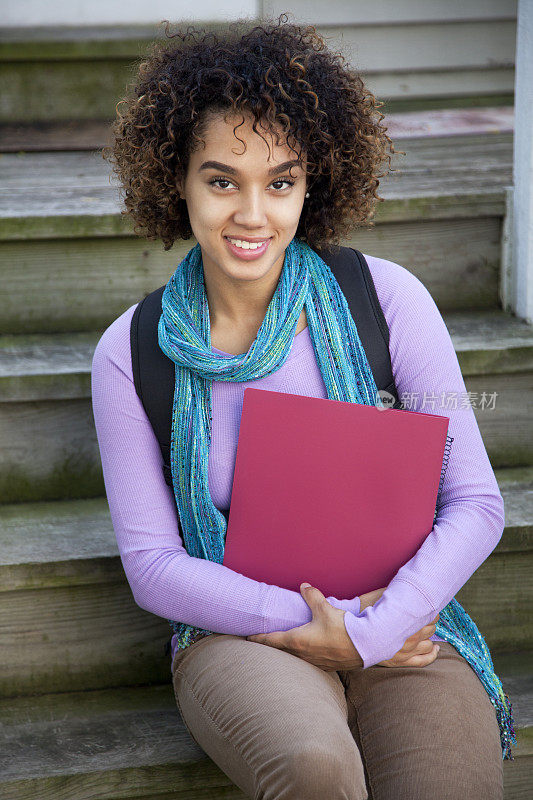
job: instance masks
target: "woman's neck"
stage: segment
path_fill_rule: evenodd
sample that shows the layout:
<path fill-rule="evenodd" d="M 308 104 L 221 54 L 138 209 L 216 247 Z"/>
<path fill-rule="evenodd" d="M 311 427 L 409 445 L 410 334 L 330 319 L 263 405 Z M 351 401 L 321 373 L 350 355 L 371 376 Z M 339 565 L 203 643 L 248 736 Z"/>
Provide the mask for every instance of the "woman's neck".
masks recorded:
<path fill-rule="evenodd" d="M 238 280 L 225 272 L 206 255 L 203 256 L 203 266 L 204 280 L 209 309 L 211 327 L 233 327 L 246 330 L 255 327 L 257 330 L 265 316 L 266 312 L 278 285 L 283 265 L 284 253 L 268 270 L 264 275 L 254 280 Z M 251 265 L 250 271 L 254 270 Z"/>
<path fill-rule="evenodd" d="M 238 327 L 234 325 L 215 325 L 211 324 L 211 345 L 222 352 L 238 355 L 247 352 L 255 339 L 260 326 L 263 320 L 260 320 L 258 324 L 253 324 L 248 327 Z M 295 332 L 295 336 L 302 331 L 307 325 L 307 318 L 304 306 L 300 315 Z"/>
<path fill-rule="evenodd" d="M 247 352 L 256 337 L 277 287 L 283 266 L 283 258 L 261 278 L 254 281 L 234 281 L 208 260 L 204 260 L 204 280 L 209 309 L 211 336 L 211 345 L 224 352 L 235 354 Z M 306 309 L 302 309 L 295 332 L 295 336 L 307 326 Z"/>

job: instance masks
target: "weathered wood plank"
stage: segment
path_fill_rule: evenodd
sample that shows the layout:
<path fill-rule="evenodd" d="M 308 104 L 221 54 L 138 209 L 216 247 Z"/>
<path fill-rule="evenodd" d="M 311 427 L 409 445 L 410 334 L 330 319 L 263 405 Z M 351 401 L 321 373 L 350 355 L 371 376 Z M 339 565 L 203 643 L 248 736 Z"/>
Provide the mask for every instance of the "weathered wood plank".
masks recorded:
<path fill-rule="evenodd" d="M 5 503 L 29 500 L 82 498 L 102 495 L 102 481 L 101 464 L 90 400 L 55 401 L 0 404 L 0 437 L 2 444 L 0 455 L 0 496 Z"/>
<path fill-rule="evenodd" d="M 363 30 L 354 25 L 335 26 L 329 23 L 320 27 L 320 33 L 327 38 L 328 46 L 333 49 L 340 49 L 349 62 L 365 73 L 446 70 L 454 70 L 457 75 L 463 69 L 473 68 L 490 70 L 496 67 L 513 69 L 516 43 L 516 18 L 496 21 L 465 21 L 441 23 L 424 22 L 414 25 L 366 25 Z"/>
<path fill-rule="evenodd" d="M 316 25 L 343 25 L 347 24 L 361 26 L 383 24 L 388 26 L 394 23 L 401 25 L 413 23 L 418 24 L 429 21 L 446 23 L 464 21 L 506 20 L 516 18 L 517 4 L 515 0 L 489 0 L 481 4 L 476 0 L 434 0 L 430 3 L 425 0 L 402 0 L 393 4 L 385 0 L 373 0 L 372 4 L 364 0 L 351 0 L 348 6 L 344 0 L 331 0 L 327 5 L 307 0 L 291 0 L 291 12 L 299 22 Z M 263 13 L 274 16 L 286 10 L 284 0 L 263 0 Z"/>
<path fill-rule="evenodd" d="M 122 579 L 120 583 L 107 583 L 0 593 L 0 633 L 2 641 L 2 662 L 0 666 L 0 691 L 3 697 L 36 692 L 79 690 L 109 686 L 124 686 L 145 683 L 159 683 L 168 680 L 170 665 L 169 655 L 165 655 L 165 645 L 173 633 L 167 621 L 143 610 L 136 605 L 127 582 Z"/>
<path fill-rule="evenodd" d="M 80 203 L 89 206 L 83 215 L 101 215 L 119 213 L 121 206 L 119 195 L 119 184 L 99 152 L 69 152 L 65 153 L 36 153 L 4 154 L 1 161 L 3 188 L 0 197 L 0 216 L 5 219 L 63 216 L 80 216 Z M 429 196 L 437 197 L 450 194 L 467 195 L 504 188 L 512 179 L 512 133 L 404 139 L 398 142 L 398 148 L 405 151 L 405 155 L 395 154 L 392 165 L 395 171 L 390 171 L 380 184 L 384 198 L 399 199 Z"/>
<path fill-rule="evenodd" d="M 509 372 L 525 372 L 533 369 L 533 365 L 529 350 L 533 333 L 533 327 L 515 316 L 496 310 L 475 310 L 446 312 L 443 317 L 457 353 L 462 372 L 464 376 Z"/>
<path fill-rule="evenodd" d="M 90 375 L 92 359 L 96 345 L 100 337 L 100 332 L 83 332 L 45 335 L 36 334 L 0 337 L 0 400 L 4 402 L 61 399 L 86 398 L 90 396 Z"/>
<path fill-rule="evenodd" d="M 20 698 L 3 701 L 2 772 L 0 791 L 5 800 L 28 800 L 38 797 L 43 800 L 147 800 L 151 797 L 166 800 L 183 797 L 204 798 L 245 797 L 241 794 L 227 794 L 238 790 L 191 738 L 181 719 L 169 681 L 161 686 L 82 692 L 71 694 L 49 695 L 28 701 Z"/>
<path fill-rule="evenodd" d="M 2 247 L 2 262 L 10 273 L 5 282 L 5 303 L 0 314 L 0 331 L 5 334 L 72 332 L 102 330 L 128 308 L 141 300 L 152 290 L 166 283 L 195 240 L 178 242 L 170 251 L 165 252 L 161 243 L 135 238 L 110 237 L 103 239 L 70 238 L 65 240 L 57 240 L 5 243 Z M 17 263 L 17 269 L 13 270 L 10 265 Z"/>
<path fill-rule="evenodd" d="M 469 135 L 512 133 L 514 128 L 514 106 L 499 106 L 484 108 L 458 108 L 414 111 L 401 113 L 390 113 L 385 116 L 389 134 L 395 141 L 407 138 L 424 137 L 435 137 Z"/>
<path fill-rule="evenodd" d="M 103 497 L 80 500 L 70 500 L 0 505 L 0 592 L 36 589 L 124 583 L 125 578 L 111 521 L 107 499 Z"/>
<path fill-rule="evenodd" d="M 135 77 L 128 58 L 124 61 L 63 63 L 45 62 L 46 69 L 39 63 L 8 63 L 0 66 L 0 79 L 5 89 L 3 93 L 4 112 L 0 114 L 0 123 L 36 123 L 57 121 L 113 119 L 117 102 L 125 95 L 126 87 Z M 494 67 L 490 69 L 462 69 L 459 73 L 452 70 L 419 71 L 361 72 L 365 83 L 377 98 L 397 109 L 434 108 L 437 101 L 446 108 L 459 104 L 468 107 L 479 102 L 480 97 L 484 105 L 502 100 L 512 105 L 515 78 L 514 69 L 507 67 Z"/>
<path fill-rule="evenodd" d="M 453 13 L 445 20 L 432 20 L 427 16 L 416 20 L 416 24 L 409 24 L 413 20 L 395 20 L 393 15 L 390 25 L 383 19 L 374 24 L 368 20 L 359 26 L 351 11 L 339 24 L 335 20 L 335 12 L 320 24 L 320 34 L 326 38 L 331 49 L 341 48 L 346 57 L 353 53 L 352 61 L 360 70 L 413 69 L 425 70 L 445 68 L 458 70 L 462 67 L 489 68 L 499 66 L 512 67 L 514 63 L 516 28 L 516 13 L 506 10 L 492 18 L 453 19 Z M 37 63 L 41 61 L 73 63 L 86 61 L 103 62 L 119 61 L 130 62 L 145 53 L 151 41 L 162 36 L 162 30 L 153 25 L 130 25 L 126 26 L 92 26 L 39 29 L 32 33 L 20 28 L 3 29 L 0 45 L 0 63 L 8 64 Z M 220 23 L 205 23 L 215 30 Z M 305 24 L 310 23 L 306 5 Z"/>
<path fill-rule="evenodd" d="M 458 187 L 491 190 L 507 185 L 512 171 L 512 134 L 503 133 L 487 135 L 424 137 L 400 140 L 395 147 L 406 154 L 395 153 L 392 164 L 393 169 L 388 173 L 382 184 L 389 197 L 399 198 L 417 196 L 449 194 L 459 194 Z"/>
<path fill-rule="evenodd" d="M 63 62 L 54 60 L 18 62 L 4 62 L 0 64 L 0 80 L 4 89 L 0 111 L 0 122 L 5 123 L 101 119 L 114 117 L 116 104 L 125 94 L 127 85 L 134 80 L 135 71 L 131 63 L 132 57 L 123 60 L 111 58 L 106 61 L 90 60 L 67 61 Z"/>
<path fill-rule="evenodd" d="M 71 497 L 93 497 L 102 493 L 101 465 L 90 400 L 88 357 L 91 349 L 86 342 L 85 349 L 74 356 L 72 377 L 63 378 L 61 372 L 15 377 L 4 374 L 0 381 L 6 388 L 6 399 L 13 401 L 0 403 L 0 428 L 3 445 L 0 455 L 0 494 L 5 502 L 33 501 Z M 513 355 L 511 346 L 507 356 L 502 355 L 503 349 L 484 348 L 482 340 L 478 340 L 482 348 L 481 365 L 465 349 L 467 361 L 474 362 L 473 375 L 464 374 L 465 382 L 482 436 L 493 467 L 533 465 L 533 373 L 520 371 L 526 369 L 531 357 L 531 345 L 519 340 L 518 354 Z M 483 373 L 482 363 L 503 368 L 500 373 Z M 33 397 L 33 400 L 16 401 L 17 397 Z M 55 399 L 36 400 L 41 394 Z M 71 394 L 77 399 L 56 399 Z"/>
<path fill-rule="evenodd" d="M 171 686 L 164 686 L 74 693 L 8 700 L 2 706 L 2 797 L 8 800 L 88 800 L 174 800 L 185 797 L 197 800 L 244 797 L 188 734 L 177 709 Z M 517 726 L 517 746 L 513 751 L 515 762 L 504 762 L 505 800 L 516 800 L 527 797 L 523 793 L 531 763 L 531 724 L 522 710 L 530 690 L 527 676 L 523 670 L 515 673 L 511 662 L 513 712 Z M 499 672 L 504 688 L 508 685 L 507 672 Z"/>
<path fill-rule="evenodd" d="M 455 596 L 476 624 L 491 650 L 509 652 L 523 648 L 533 650 L 533 634 L 530 611 L 533 600 L 532 561 L 529 554 L 525 556 L 524 552 L 511 552 L 491 555 L 477 570 Z"/>
<path fill-rule="evenodd" d="M 533 484 L 531 472 L 528 480 L 521 483 L 511 484 L 499 483 L 505 509 L 505 528 L 504 533 L 494 552 L 499 554 L 514 551 L 526 552 L 533 548 Z M 500 471 L 498 471 L 498 480 Z"/>
<path fill-rule="evenodd" d="M 68 500 L 0 505 L 0 592 L 118 583 L 125 581 L 106 498 L 99 497 L 82 500 Z M 510 552 L 533 551 L 533 467 L 497 470 L 497 478 L 505 505 L 505 531 L 494 551 L 496 555 Z"/>
<path fill-rule="evenodd" d="M 98 150 L 111 143 L 110 126 L 109 121 L 87 121 L 72 120 L 65 122 L 57 122 L 53 121 L 36 123 L 16 124 L 8 124 L 0 125 L 0 152 L 50 152 L 57 151 L 61 152 L 82 150 L 91 151 Z"/>
<path fill-rule="evenodd" d="M 195 239 L 178 242 L 166 253 L 160 242 L 148 242 L 139 237 L 111 237 L 97 239 L 73 238 L 57 240 L 5 242 L 0 248 L 6 278 L 3 291 L 5 302 L 0 313 L 0 334 L 61 333 L 102 330 L 128 308 L 154 289 L 166 283 L 180 262 L 196 243 Z M 378 224 L 372 229 L 358 229 L 344 244 L 355 247 L 366 254 L 394 261 L 415 274 L 425 285 L 441 311 L 465 309 L 475 307 L 482 309 L 497 308 L 501 220 L 497 215 L 478 218 L 448 219 L 404 223 Z"/>
<path fill-rule="evenodd" d="M 510 375 L 484 375 L 468 377 L 465 381 L 467 391 L 474 393 L 473 399 L 474 411 L 485 446 L 493 467 L 520 466 L 533 464 L 533 373 L 517 373 Z M 488 395 L 497 394 L 493 408 L 490 403 L 485 409 L 479 408 L 483 391 Z"/>
<path fill-rule="evenodd" d="M 213 762 L 206 763 L 202 762 L 197 765 L 176 765 L 148 768 L 133 768 L 126 770 L 114 770 L 94 775 L 69 775 L 29 781 L 16 781 L 5 784 L 3 800 L 33 800 L 37 797 L 41 800 L 245 800 L 246 796 L 218 768 Z M 170 786 L 183 788 L 168 792 Z"/>
<path fill-rule="evenodd" d="M 396 141 L 406 138 L 491 134 L 500 133 L 512 133 L 514 126 L 514 106 L 503 106 L 472 108 L 450 108 L 430 110 L 420 110 L 401 113 L 387 113 L 388 134 Z M 20 124 L 5 124 L 0 126 L 0 152 L 16 152 L 93 151 L 98 150 L 111 143 L 110 121 L 87 121 L 71 120 L 66 122 L 47 122 Z"/>
<path fill-rule="evenodd" d="M 440 11 L 432 4 L 421 4 L 425 10 L 415 22 L 403 16 L 401 3 L 390 19 L 378 13 L 375 22 L 366 13 L 360 19 L 334 7 L 319 29 L 331 48 L 338 49 L 361 71 L 368 85 L 382 99 L 428 98 L 466 96 L 513 94 L 516 27 L 516 12 L 506 5 L 493 15 L 481 13 L 481 5 L 472 17 L 466 18 L 464 8 Z M 88 27 L 79 31 L 71 27 L 32 32 L 13 29 L 3 33 L 0 45 L 0 78 L 4 87 L 0 121 L 9 123 L 39 121 L 113 118 L 116 104 L 135 75 L 135 61 L 145 53 L 151 41 L 164 33 L 156 25 Z M 307 4 L 304 23 L 309 23 Z M 216 31 L 217 23 L 209 23 Z"/>
<path fill-rule="evenodd" d="M 406 268 L 422 281 L 442 312 L 455 310 L 475 308 L 482 310 L 498 307 L 498 287 L 501 252 L 501 221 L 499 217 L 491 216 L 476 218 L 428 220 L 423 217 L 425 209 L 421 209 L 417 222 L 379 223 L 379 217 L 374 228 L 356 230 L 346 243 L 366 254 L 395 262 Z"/>
<path fill-rule="evenodd" d="M 16 61 L 65 60 L 69 61 L 83 58 L 87 60 L 97 60 L 127 58 L 136 58 L 147 44 L 163 32 L 155 24 L 125 25 L 57 25 L 28 27 L 12 26 L 2 28 L 0 36 L 0 59 L 7 62 Z"/>
<path fill-rule="evenodd" d="M 102 331 L 77 333 L 0 335 L 0 401 L 6 402 L 85 398 L 90 397 L 90 370 L 94 351 Z M 475 310 L 464 312 L 444 312 L 443 317 L 456 351 L 463 376 L 483 375 L 492 373 L 503 374 L 533 370 L 533 327 L 508 313 L 497 310 Z"/>
<path fill-rule="evenodd" d="M 166 680 L 168 664 L 162 648 L 172 633 L 166 621 L 137 608 L 124 575 L 105 497 L 82 501 L 68 501 L 0 506 L 1 563 L 0 568 L 0 633 L 3 645 L 3 659 L 0 668 L 0 690 L 5 695 L 34 692 L 71 690 Z M 528 612 L 533 596 L 531 563 L 533 559 L 533 471 L 512 469 L 509 481 L 501 480 L 506 513 L 506 529 L 494 551 L 457 595 L 495 651 L 506 651 L 518 647 L 533 647 L 533 638 Z"/>

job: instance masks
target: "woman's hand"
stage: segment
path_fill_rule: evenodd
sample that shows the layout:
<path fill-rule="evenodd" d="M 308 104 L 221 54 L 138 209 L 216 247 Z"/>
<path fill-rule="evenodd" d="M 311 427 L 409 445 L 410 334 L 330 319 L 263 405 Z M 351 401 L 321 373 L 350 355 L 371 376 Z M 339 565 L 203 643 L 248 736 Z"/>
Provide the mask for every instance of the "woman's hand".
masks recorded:
<path fill-rule="evenodd" d="M 308 584 L 301 584 L 300 590 L 313 615 L 312 621 L 301 626 L 289 630 L 256 635 L 245 637 L 249 640 L 287 651 L 327 671 L 346 670 L 363 666 L 363 661 L 347 633 L 344 623 L 344 610 L 338 609 L 331 605 L 319 589 Z"/>
<path fill-rule="evenodd" d="M 437 614 L 436 618 L 429 624 L 408 638 L 401 649 L 390 659 L 379 662 L 377 666 L 392 667 L 423 667 L 433 662 L 437 657 L 439 649 L 438 643 L 432 641 L 428 638 L 436 632 L 436 623 L 441 615 Z M 360 595 L 361 612 L 367 607 L 376 603 L 387 587 L 385 587 Z"/>
<path fill-rule="evenodd" d="M 314 615 L 312 621 L 301 626 L 288 630 L 248 636 L 248 640 L 287 651 L 327 671 L 346 670 L 363 667 L 363 661 L 347 633 L 344 623 L 344 611 L 332 606 L 318 588 L 302 583 L 299 590 Z M 428 637 L 435 633 L 437 616 L 433 622 L 408 638 L 401 649 L 390 659 L 380 662 L 378 666 L 391 667 L 425 666 L 436 659 L 438 651 Z M 387 587 L 360 596 L 361 610 L 376 603 Z"/>
<path fill-rule="evenodd" d="M 360 595 L 360 614 L 367 606 L 374 605 L 381 596 L 387 587 L 379 589 Z"/>

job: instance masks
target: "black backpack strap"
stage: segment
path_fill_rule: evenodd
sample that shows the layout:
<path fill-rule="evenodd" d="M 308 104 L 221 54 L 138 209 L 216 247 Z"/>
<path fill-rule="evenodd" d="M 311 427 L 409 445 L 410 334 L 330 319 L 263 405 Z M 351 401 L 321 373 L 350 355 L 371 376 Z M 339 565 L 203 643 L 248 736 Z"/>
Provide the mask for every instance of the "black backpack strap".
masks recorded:
<path fill-rule="evenodd" d="M 170 446 L 175 373 L 175 364 L 162 352 L 158 342 L 158 325 L 162 310 L 162 295 L 165 287 L 162 286 L 146 296 L 136 307 L 131 320 L 130 337 L 133 376 L 136 391 L 142 403 L 159 443 L 164 463 L 163 472 L 167 485 L 172 486 L 170 462 Z M 351 248 L 333 246 L 317 251 L 333 272 L 346 298 L 376 382 L 378 389 L 387 391 L 396 398 L 393 408 L 401 408 L 392 372 L 389 349 L 389 331 L 366 260 L 360 252 Z"/>
<path fill-rule="evenodd" d="M 397 409 L 402 408 L 393 376 L 389 347 L 390 336 L 387 322 L 380 304 L 369 267 L 362 253 L 354 248 L 333 246 L 316 251 L 331 269 L 347 301 L 376 383 L 378 390 L 387 391 L 394 399 L 393 408 Z"/>
<path fill-rule="evenodd" d="M 170 463 L 170 452 L 173 402 L 175 385 L 175 363 L 165 355 L 159 346 L 158 339 L 158 325 L 162 310 L 162 297 L 165 286 L 161 286 L 145 297 L 134 310 L 130 328 L 130 342 L 132 361 L 132 369 L 135 388 L 158 440 L 163 460 L 162 470 L 166 484 L 173 488 L 173 484 Z M 183 533 L 178 515 L 178 530 L 183 539 Z M 221 510 L 229 522 L 229 511 Z"/>
<path fill-rule="evenodd" d="M 162 297 L 165 286 L 162 286 L 146 296 L 137 306 L 132 317 L 130 331 L 130 338 L 133 378 L 136 391 L 142 403 L 160 445 L 164 463 L 163 470 L 167 484 L 173 486 L 170 467 L 170 443 L 175 376 L 175 363 L 165 355 L 159 346 L 158 339 L 158 325 L 162 310 Z"/>

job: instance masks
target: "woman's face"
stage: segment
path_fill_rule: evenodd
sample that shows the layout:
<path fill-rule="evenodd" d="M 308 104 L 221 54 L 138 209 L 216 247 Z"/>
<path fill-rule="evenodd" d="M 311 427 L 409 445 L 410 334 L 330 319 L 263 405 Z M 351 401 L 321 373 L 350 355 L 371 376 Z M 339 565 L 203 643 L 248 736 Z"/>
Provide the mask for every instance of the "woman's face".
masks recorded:
<path fill-rule="evenodd" d="M 271 286 L 273 277 L 277 283 L 283 264 L 285 249 L 295 235 L 306 194 L 306 167 L 304 154 L 301 164 L 297 164 L 297 155 L 286 145 L 276 144 L 274 138 L 261 130 L 264 139 L 252 130 L 252 118 L 235 117 L 226 122 L 221 114 L 212 118 L 204 136 L 206 144 L 191 155 L 185 181 L 179 188 L 186 201 L 192 230 L 201 247 L 204 268 L 217 282 L 242 287 L 243 283 L 258 281 L 259 285 Z M 261 242 L 260 247 L 256 250 L 229 243 L 228 237 L 243 242 Z M 246 141 L 246 148 L 239 139 Z"/>

